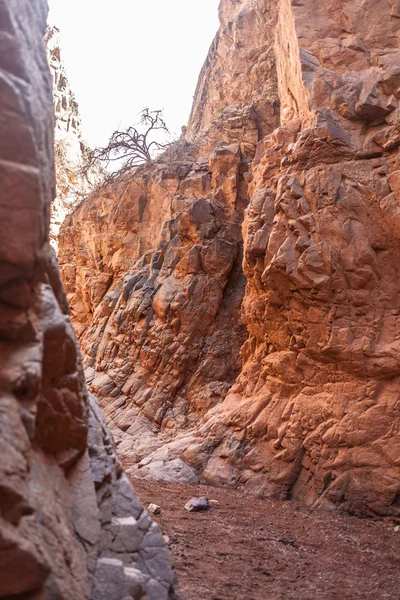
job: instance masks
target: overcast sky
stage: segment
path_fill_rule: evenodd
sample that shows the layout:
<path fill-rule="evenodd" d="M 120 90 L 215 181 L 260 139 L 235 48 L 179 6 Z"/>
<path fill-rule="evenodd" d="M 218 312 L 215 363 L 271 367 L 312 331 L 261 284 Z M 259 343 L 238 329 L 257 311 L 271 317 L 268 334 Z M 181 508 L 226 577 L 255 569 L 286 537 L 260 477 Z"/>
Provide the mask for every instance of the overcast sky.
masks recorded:
<path fill-rule="evenodd" d="M 164 109 L 164 117 L 171 131 L 179 135 L 181 126 L 186 124 L 199 73 L 218 26 L 218 0 L 48 0 L 50 8 L 49 22 L 59 27 L 61 31 L 62 55 L 67 68 L 68 77 L 79 104 L 85 136 L 91 146 L 105 144 L 114 129 L 137 123 L 141 108 Z"/>

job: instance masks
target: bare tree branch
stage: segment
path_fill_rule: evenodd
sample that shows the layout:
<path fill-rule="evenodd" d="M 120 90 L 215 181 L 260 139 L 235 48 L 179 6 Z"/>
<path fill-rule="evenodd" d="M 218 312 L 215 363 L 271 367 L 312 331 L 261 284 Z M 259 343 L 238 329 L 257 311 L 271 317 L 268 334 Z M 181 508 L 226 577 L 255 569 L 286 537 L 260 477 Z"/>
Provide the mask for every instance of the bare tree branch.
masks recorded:
<path fill-rule="evenodd" d="M 112 135 L 107 146 L 100 148 L 96 148 L 88 153 L 83 167 L 82 172 L 86 177 L 95 168 L 102 171 L 105 183 L 112 181 L 118 176 L 132 168 L 153 163 L 154 155 L 158 150 L 166 149 L 170 144 L 162 144 L 154 140 L 150 140 L 150 136 L 158 131 L 169 132 L 160 110 L 150 111 L 147 107 L 141 111 L 140 125 L 145 127 L 143 134 L 133 125 L 122 131 L 117 130 Z M 110 165 L 115 162 L 120 163 L 116 169 L 110 169 Z"/>

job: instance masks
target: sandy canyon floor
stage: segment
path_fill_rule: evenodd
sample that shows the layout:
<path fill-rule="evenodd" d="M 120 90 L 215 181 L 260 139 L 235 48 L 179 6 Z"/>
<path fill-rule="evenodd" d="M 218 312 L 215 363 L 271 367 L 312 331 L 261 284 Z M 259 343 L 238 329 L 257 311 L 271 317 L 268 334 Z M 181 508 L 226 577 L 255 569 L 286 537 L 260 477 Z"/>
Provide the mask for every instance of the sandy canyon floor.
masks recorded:
<path fill-rule="evenodd" d="M 146 507 L 152 502 L 161 506 L 162 513 L 155 517 L 169 541 L 169 545 L 179 580 L 180 600 L 379 600 L 400 598 L 400 536 L 394 521 L 376 521 L 329 513 L 312 511 L 296 503 L 260 500 L 235 491 L 196 485 L 175 485 L 134 479 L 134 487 Z M 185 503 L 194 496 L 204 496 L 217 501 L 208 513 L 187 513 L 184 509 Z"/>

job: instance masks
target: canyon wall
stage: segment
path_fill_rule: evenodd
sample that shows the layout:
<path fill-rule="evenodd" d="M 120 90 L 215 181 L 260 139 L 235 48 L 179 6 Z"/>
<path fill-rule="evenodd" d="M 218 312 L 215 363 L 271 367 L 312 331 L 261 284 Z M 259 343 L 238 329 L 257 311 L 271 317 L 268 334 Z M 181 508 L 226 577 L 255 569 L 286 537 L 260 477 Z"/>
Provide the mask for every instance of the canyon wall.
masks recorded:
<path fill-rule="evenodd" d="M 1 189 L 0 194 L 0 450 L 0 598 L 35 600 L 104 600 L 173 598 L 174 575 L 161 533 L 139 502 L 116 456 L 112 439 L 95 399 L 87 394 L 80 356 L 54 254 L 49 244 L 50 205 L 55 195 L 53 144 L 54 125 L 51 80 L 43 42 L 48 4 L 43 0 L 1 0 L 0 5 L 0 121 L 1 125 L 0 154 Z"/>
<path fill-rule="evenodd" d="M 137 463 L 151 451 L 158 449 L 179 433 L 195 430 L 208 410 L 223 400 L 240 371 L 240 349 L 248 335 L 239 316 L 245 285 L 242 269 L 242 244 L 241 227 L 244 209 L 249 201 L 247 190 L 250 167 L 262 130 L 272 131 L 278 124 L 276 79 L 272 78 L 267 87 L 271 95 L 255 102 L 229 83 L 218 80 L 221 70 L 227 71 L 237 58 L 238 42 L 232 39 L 232 23 L 226 25 L 226 34 L 214 42 L 204 82 L 200 80 L 197 97 L 213 93 L 227 96 L 208 116 L 202 116 L 202 106 L 209 108 L 209 101 L 197 102 L 185 138 L 178 141 L 150 167 L 143 167 L 93 194 L 65 221 L 60 239 L 59 259 L 74 323 L 85 358 L 86 373 L 92 390 L 99 399 L 108 418 L 122 455 Z M 233 26 L 241 45 L 247 43 L 246 61 L 241 64 L 250 72 L 256 57 L 260 72 L 270 69 L 272 47 L 270 21 L 254 10 L 245 17 L 245 28 Z M 196 479 L 196 475 L 186 462 L 167 452 L 165 465 L 156 460 L 147 468 L 176 481 Z M 249 41 L 249 31 L 257 19 L 261 20 L 256 35 Z M 206 90 L 208 69 L 213 74 L 214 84 Z"/>
<path fill-rule="evenodd" d="M 60 263 L 91 389 L 98 395 L 117 439 L 118 449 L 136 475 L 176 481 L 203 479 L 211 483 L 235 485 L 262 496 L 300 499 L 313 506 L 338 507 L 360 514 L 399 515 L 400 507 L 398 276 L 399 157 L 400 23 L 397 3 L 391 0 L 334 0 L 330 3 L 277 0 L 221 0 L 220 27 L 201 74 L 188 127 L 183 138 L 150 167 L 144 167 L 89 197 L 66 221 L 60 237 Z"/>

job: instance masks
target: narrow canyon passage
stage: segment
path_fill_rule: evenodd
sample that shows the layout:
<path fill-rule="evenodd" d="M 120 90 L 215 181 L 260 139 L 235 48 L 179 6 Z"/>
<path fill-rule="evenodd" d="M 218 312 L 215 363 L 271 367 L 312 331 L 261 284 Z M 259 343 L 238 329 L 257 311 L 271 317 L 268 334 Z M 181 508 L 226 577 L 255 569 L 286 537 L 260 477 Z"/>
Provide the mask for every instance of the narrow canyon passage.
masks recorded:
<path fill-rule="evenodd" d="M 329 6 L 316 0 L 304 4 L 285 0 L 221 0 L 219 9 L 220 25 L 199 77 L 189 121 L 179 138 L 153 160 L 124 170 L 95 190 L 67 215 L 60 229 L 58 258 L 73 322 L 81 348 L 87 383 L 106 416 L 121 458 L 132 463 L 130 473 L 171 482 L 203 482 L 240 488 L 259 497 L 300 500 L 308 505 L 333 510 L 338 507 L 360 516 L 400 516 L 400 454 L 399 220 L 399 98 L 400 22 L 394 2 L 378 0 L 385 20 L 376 18 L 377 0 L 336 0 Z"/>
<path fill-rule="evenodd" d="M 0 0 L 0 600 L 398 600 L 400 583 L 400 8 L 398 0 L 219 0 L 219 27 L 198 79 L 190 118 L 180 137 L 151 154 L 147 134 L 166 127 L 160 111 L 143 110 L 141 123 L 113 135 L 110 142 L 140 153 L 112 175 L 98 159 L 102 149 L 90 149 L 84 141 L 80 112 L 63 63 L 58 28 L 47 26 L 47 0 Z M 185 510 L 187 501 L 209 507 L 203 514 Z"/>

